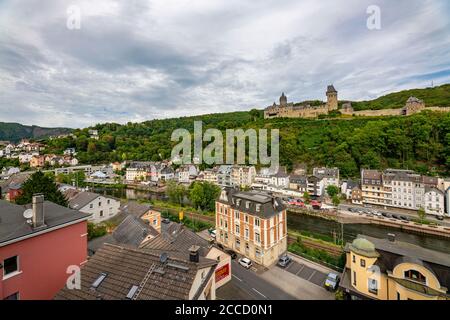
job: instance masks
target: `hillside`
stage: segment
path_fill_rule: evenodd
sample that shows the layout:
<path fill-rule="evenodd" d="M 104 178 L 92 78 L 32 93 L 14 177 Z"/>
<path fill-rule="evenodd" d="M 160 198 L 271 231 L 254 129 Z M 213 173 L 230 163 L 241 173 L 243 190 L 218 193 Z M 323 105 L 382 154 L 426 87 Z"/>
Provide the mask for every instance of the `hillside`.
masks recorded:
<path fill-rule="evenodd" d="M 355 111 L 364 110 L 374 110 L 394 108 L 402 108 L 409 97 L 413 96 L 422 100 L 425 102 L 426 106 L 440 106 L 438 107 L 450 106 L 450 84 L 445 84 L 437 87 L 420 89 L 414 89 L 391 93 L 369 101 L 351 101 L 353 107 Z"/>
<path fill-rule="evenodd" d="M 48 141 L 52 152 L 60 152 L 68 147 L 76 147 L 78 152 L 78 157 L 81 162 L 90 163 L 129 160 L 158 160 L 170 158 L 172 147 L 177 143 L 170 140 L 172 130 L 183 127 L 192 133 L 194 120 L 203 120 L 203 130 L 210 128 L 217 128 L 223 131 L 229 128 L 268 128 L 276 128 L 280 130 L 280 162 L 291 170 L 297 163 L 306 163 L 310 168 L 317 165 L 336 166 L 340 168 L 343 177 L 357 177 L 361 168 L 406 168 L 413 169 L 425 174 L 450 174 L 450 113 L 426 112 L 406 117 L 392 117 L 312 120 L 302 119 L 263 119 L 262 112 L 257 110 L 248 111 L 149 121 L 124 125 L 110 123 L 94 126 L 100 132 L 100 140 L 90 139 L 86 129 L 74 131 L 76 139 L 70 137 Z"/>
<path fill-rule="evenodd" d="M 24 138 L 28 138 L 37 139 L 43 138 L 54 135 L 58 135 L 70 132 L 72 129 L 62 128 L 47 128 L 36 126 L 28 126 L 17 123 L 10 123 L 0 122 L 0 141 L 9 141 L 16 142 Z"/>

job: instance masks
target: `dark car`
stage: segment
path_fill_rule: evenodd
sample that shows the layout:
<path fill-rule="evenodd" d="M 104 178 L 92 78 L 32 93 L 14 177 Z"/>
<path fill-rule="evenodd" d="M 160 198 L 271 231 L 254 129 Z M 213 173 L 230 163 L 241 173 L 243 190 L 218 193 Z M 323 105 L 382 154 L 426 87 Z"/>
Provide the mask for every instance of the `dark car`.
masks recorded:
<path fill-rule="evenodd" d="M 392 216 L 395 220 L 396 219 L 400 220 L 401 219 L 398 215 L 394 214 L 392 214 Z"/>
<path fill-rule="evenodd" d="M 282 256 L 281 256 L 278 261 L 277 265 L 283 268 L 287 267 L 287 265 L 293 260 L 286 254 Z"/>
<path fill-rule="evenodd" d="M 232 259 L 236 259 L 237 258 L 237 254 L 232 250 L 226 250 L 225 252 L 229 255 L 230 255 Z"/>
<path fill-rule="evenodd" d="M 162 218 L 162 222 L 166 224 L 170 223 L 170 219 L 166 218 L 164 218 L 163 220 Z"/>
<path fill-rule="evenodd" d="M 442 215 L 438 215 L 436 218 L 436 219 L 441 221 L 445 219 L 444 218 Z"/>
<path fill-rule="evenodd" d="M 400 218 L 401 220 L 408 221 L 410 220 L 407 216 L 401 215 Z"/>

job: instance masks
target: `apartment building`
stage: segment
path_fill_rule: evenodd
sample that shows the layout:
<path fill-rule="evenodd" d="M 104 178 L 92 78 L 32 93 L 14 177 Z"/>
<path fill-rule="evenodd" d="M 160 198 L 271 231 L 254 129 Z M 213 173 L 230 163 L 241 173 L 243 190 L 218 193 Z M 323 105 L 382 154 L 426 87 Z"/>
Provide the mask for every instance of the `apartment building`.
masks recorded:
<path fill-rule="evenodd" d="M 340 286 L 348 298 L 353 300 L 364 299 L 391 300 L 450 300 L 450 276 L 450 255 L 443 253 L 423 248 L 419 246 L 395 240 L 395 235 L 390 234 L 388 239 L 381 239 L 360 235 L 351 243 L 347 243 L 345 248 L 346 258 L 346 264 Z"/>
<path fill-rule="evenodd" d="M 262 192 L 253 191 L 245 192 L 238 191 L 230 188 L 224 188 L 216 202 L 216 241 L 225 247 L 233 250 L 264 266 L 271 266 L 287 249 L 287 237 L 286 208 L 279 199 Z"/>
<path fill-rule="evenodd" d="M 119 213 L 120 201 L 112 197 L 102 195 L 90 192 L 83 192 L 75 191 L 72 189 L 67 191 L 65 195 L 68 200 L 69 206 L 71 208 L 91 215 L 88 221 L 92 221 L 94 223 L 99 223 L 103 221 L 111 218 Z"/>
<path fill-rule="evenodd" d="M 179 168 L 176 171 L 175 175 L 179 183 L 190 183 L 195 180 L 198 175 L 198 170 L 197 166 L 190 164 L 186 165 L 183 165 Z"/>
<path fill-rule="evenodd" d="M 250 187 L 254 181 L 256 176 L 256 170 L 254 166 L 235 166 L 231 167 L 231 182 L 232 186 L 241 187 Z"/>
<path fill-rule="evenodd" d="M 331 185 L 338 187 L 340 186 L 339 181 L 339 170 L 337 167 L 331 168 L 323 167 L 319 167 L 317 168 L 313 168 L 313 176 L 317 177 L 321 182 L 321 188 L 320 192 L 321 194 L 325 194 L 327 187 Z"/>
<path fill-rule="evenodd" d="M 217 183 L 219 186 L 226 187 L 232 187 L 231 174 L 232 166 L 230 165 L 220 165 L 217 171 Z"/>
<path fill-rule="evenodd" d="M 209 169 L 209 168 L 204 170 L 204 171 L 199 174 L 198 180 L 209 182 L 214 184 L 218 184 L 218 167 L 216 167 Z"/>
<path fill-rule="evenodd" d="M 417 210 L 420 208 L 424 208 L 427 214 L 444 214 L 444 193 L 438 189 L 439 182 L 438 178 L 425 176 L 418 174 L 411 170 L 387 169 L 383 172 L 376 170 L 371 170 L 361 169 L 361 186 L 363 199 L 363 203 L 395 207 L 413 210 Z"/>
<path fill-rule="evenodd" d="M 67 271 L 69 267 L 79 267 L 87 261 L 87 220 L 89 215 L 66 208 L 44 200 L 43 195 L 34 195 L 31 206 L 21 206 L 0 200 L 0 300 L 49 300 L 64 286 L 69 275 Z"/>

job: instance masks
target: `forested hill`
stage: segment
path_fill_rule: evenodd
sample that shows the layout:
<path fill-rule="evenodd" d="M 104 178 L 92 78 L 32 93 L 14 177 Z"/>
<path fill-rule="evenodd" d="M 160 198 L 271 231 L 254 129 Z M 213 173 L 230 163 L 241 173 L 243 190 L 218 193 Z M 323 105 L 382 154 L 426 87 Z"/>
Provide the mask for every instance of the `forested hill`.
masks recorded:
<path fill-rule="evenodd" d="M 362 110 L 367 110 L 369 109 L 374 110 L 396 108 L 400 108 L 404 106 L 408 98 L 412 96 L 422 100 L 425 102 L 426 106 L 450 107 L 450 84 L 443 85 L 430 88 L 405 90 L 388 94 L 369 101 L 363 101 L 351 102 L 355 111 Z"/>
<path fill-rule="evenodd" d="M 63 134 L 67 133 L 71 131 L 71 129 L 63 128 L 45 128 L 37 126 L 28 126 L 17 123 L 10 123 L 0 122 L 0 141 L 9 141 L 16 142 L 24 138 L 31 138 L 35 139 L 44 138 L 50 136 Z"/>
<path fill-rule="evenodd" d="M 175 142 L 170 140 L 173 129 L 184 128 L 193 133 L 193 120 L 203 120 L 203 130 L 209 128 L 217 128 L 223 131 L 228 128 L 241 129 L 279 128 L 280 132 L 280 153 L 281 163 L 290 169 L 298 163 L 305 163 L 310 168 L 315 165 L 338 166 L 341 170 L 342 176 L 358 176 L 360 168 L 382 169 L 388 167 L 413 169 L 425 174 L 450 174 L 450 113 L 443 113 L 427 111 L 407 117 L 392 117 L 312 120 L 302 119 L 263 119 L 262 111 L 254 110 L 248 112 L 239 112 L 149 121 L 141 123 L 131 123 L 124 125 L 110 123 L 94 126 L 100 132 L 100 140 L 89 139 L 88 128 L 74 131 L 76 139 L 70 137 L 49 141 L 51 151 L 61 152 L 68 147 L 76 147 L 80 162 L 90 163 L 129 160 L 157 160 L 169 158 Z"/>

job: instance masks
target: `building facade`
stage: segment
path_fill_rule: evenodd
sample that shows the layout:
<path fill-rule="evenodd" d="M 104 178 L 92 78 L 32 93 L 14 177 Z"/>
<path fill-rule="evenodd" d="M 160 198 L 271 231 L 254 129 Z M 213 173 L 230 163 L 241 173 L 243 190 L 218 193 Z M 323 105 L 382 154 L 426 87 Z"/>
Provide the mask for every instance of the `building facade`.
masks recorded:
<path fill-rule="evenodd" d="M 235 251 L 264 266 L 270 266 L 276 262 L 281 254 L 287 251 L 287 233 L 286 210 L 280 199 L 273 197 L 261 192 L 252 191 L 248 192 L 242 192 L 228 188 L 224 188 L 216 202 L 216 241 L 225 247 Z"/>
<path fill-rule="evenodd" d="M 450 300 L 449 292 L 450 280 L 448 276 L 450 270 L 450 259 L 449 255 L 407 243 L 394 240 L 395 236 L 391 234 L 389 239 L 379 239 L 361 235 L 345 248 L 346 256 L 346 264 L 340 286 L 350 299 L 404 300 Z"/>

